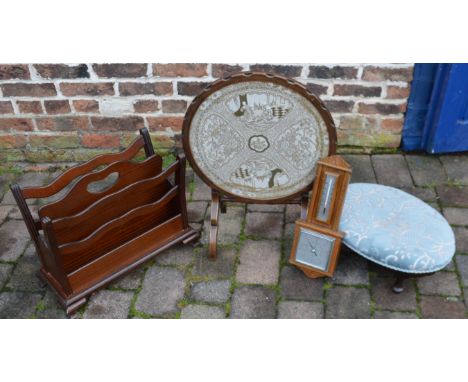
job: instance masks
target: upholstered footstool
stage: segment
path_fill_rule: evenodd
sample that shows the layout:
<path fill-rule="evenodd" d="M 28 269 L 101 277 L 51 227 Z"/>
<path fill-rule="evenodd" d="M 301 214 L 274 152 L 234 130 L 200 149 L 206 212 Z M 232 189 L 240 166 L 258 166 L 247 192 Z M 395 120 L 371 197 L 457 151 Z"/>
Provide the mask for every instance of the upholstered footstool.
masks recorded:
<path fill-rule="evenodd" d="M 393 287 L 394 292 L 399 293 L 403 291 L 402 281 L 410 276 L 431 274 L 442 269 L 449 264 L 455 252 L 455 241 L 454 234 L 450 226 L 443 216 L 432 207 L 415 197 L 398 189 L 382 185 L 362 183 L 349 184 L 339 229 L 345 233 L 343 243 L 352 250 L 370 261 L 395 271 L 397 279 Z"/>

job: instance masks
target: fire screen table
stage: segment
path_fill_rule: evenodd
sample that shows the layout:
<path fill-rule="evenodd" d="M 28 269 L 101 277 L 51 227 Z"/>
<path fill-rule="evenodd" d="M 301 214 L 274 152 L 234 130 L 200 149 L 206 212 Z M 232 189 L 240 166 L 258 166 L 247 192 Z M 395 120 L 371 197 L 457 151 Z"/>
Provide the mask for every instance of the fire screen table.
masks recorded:
<path fill-rule="evenodd" d="M 252 203 L 287 204 L 300 203 L 304 214 L 307 205 L 308 195 L 314 179 L 316 163 L 320 159 L 336 152 L 336 132 L 332 117 L 320 99 L 311 93 L 301 83 L 279 76 L 260 73 L 241 73 L 214 82 L 193 100 L 185 116 L 183 127 L 183 145 L 189 161 L 195 172 L 212 190 L 211 219 L 209 247 L 210 256 L 215 259 L 219 210 L 225 212 L 225 202 L 230 201 Z"/>

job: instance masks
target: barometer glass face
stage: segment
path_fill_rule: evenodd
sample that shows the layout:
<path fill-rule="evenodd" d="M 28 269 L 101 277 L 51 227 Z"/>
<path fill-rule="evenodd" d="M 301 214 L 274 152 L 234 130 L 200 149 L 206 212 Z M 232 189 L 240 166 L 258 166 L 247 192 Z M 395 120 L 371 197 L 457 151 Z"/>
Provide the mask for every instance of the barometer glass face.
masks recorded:
<path fill-rule="evenodd" d="M 299 192 L 312 183 L 315 177 L 317 161 L 329 154 L 329 136 L 325 122 L 316 107 L 302 95 L 287 87 L 273 82 L 247 81 L 228 85 L 212 93 L 200 104 L 191 121 L 188 140 L 190 152 L 198 168 L 218 189 L 242 198 L 257 200 L 273 200 L 287 197 Z"/>
<path fill-rule="evenodd" d="M 334 243 L 336 239 L 304 228 L 300 228 L 299 237 L 296 252 L 296 262 L 318 269 L 326 272 L 328 269 L 330 257 L 332 252 Z"/>
<path fill-rule="evenodd" d="M 321 221 L 327 222 L 329 220 L 331 211 L 331 205 L 333 197 L 334 192 L 336 187 L 337 176 L 330 174 L 326 174 L 325 178 L 320 197 L 320 202 L 319 204 L 316 218 Z"/>

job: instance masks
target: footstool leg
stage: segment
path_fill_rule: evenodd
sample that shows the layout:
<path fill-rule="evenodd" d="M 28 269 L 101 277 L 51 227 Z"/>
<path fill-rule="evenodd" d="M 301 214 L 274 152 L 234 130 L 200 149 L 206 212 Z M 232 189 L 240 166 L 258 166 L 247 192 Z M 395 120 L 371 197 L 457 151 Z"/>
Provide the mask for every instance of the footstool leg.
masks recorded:
<path fill-rule="evenodd" d="M 395 275 L 396 279 L 395 282 L 392 287 L 392 291 L 397 294 L 399 294 L 403 292 L 404 290 L 403 281 L 412 276 L 408 276 L 407 274 L 396 272 Z"/>

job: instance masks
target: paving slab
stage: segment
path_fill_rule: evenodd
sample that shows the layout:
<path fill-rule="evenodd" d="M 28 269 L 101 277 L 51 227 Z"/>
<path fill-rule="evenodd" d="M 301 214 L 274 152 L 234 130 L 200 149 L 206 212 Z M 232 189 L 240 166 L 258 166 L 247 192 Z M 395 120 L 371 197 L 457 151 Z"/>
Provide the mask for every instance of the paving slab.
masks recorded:
<path fill-rule="evenodd" d="M 198 301 L 216 304 L 224 304 L 228 300 L 230 293 L 230 289 L 231 283 L 227 280 L 215 280 L 211 281 L 195 283 L 191 288 L 191 300 Z"/>
<path fill-rule="evenodd" d="M 409 187 L 413 186 L 413 182 L 406 162 L 402 155 L 372 155 L 372 162 L 378 183 L 394 187 L 401 187 L 405 186 Z"/>
<path fill-rule="evenodd" d="M 209 258 L 208 251 L 206 248 L 199 250 L 195 257 L 194 266 L 192 270 L 192 275 L 202 276 L 212 278 L 229 278 L 232 276 L 234 269 L 234 265 L 237 254 L 236 250 L 232 248 L 222 248 L 218 247 L 216 260 L 212 260 Z"/>
<path fill-rule="evenodd" d="M 138 289 L 141 285 L 143 276 L 145 272 L 144 266 L 141 266 L 136 269 L 132 271 L 128 274 L 112 283 L 110 286 L 112 288 L 116 288 L 130 290 L 134 290 Z"/>
<path fill-rule="evenodd" d="M 7 217 L 10 213 L 15 207 L 13 206 L 4 205 L 0 205 L 0 225 L 5 221 Z"/>
<path fill-rule="evenodd" d="M 443 214 L 446 218 L 449 223 L 453 225 L 457 225 L 468 226 L 468 208 L 443 207 Z"/>
<path fill-rule="evenodd" d="M 416 187 L 412 186 L 414 187 L 399 187 L 401 190 L 406 192 L 426 202 L 436 202 L 437 198 L 437 196 L 434 188 L 432 187 Z"/>
<path fill-rule="evenodd" d="M 278 319 L 318 319 L 323 318 L 324 310 L 323 304 L 318 302 L 292 301 L 283 301 L 279 303 L 278 312 Z"/>
<path fill-rule="evenodd" d="M 37 273 L 40 268 L 40 262 L 33 244 L 29 244 L 23 256 L 19 259 L 15 268 L 7 285 L 7 287 L 14 290 L 29 291 L 36 291 L 40 292 L 44 290 L 45 287 L 37 276 Z"/>
<path fill-rule="evenodd" d="M 246 216 L 246 221 L 245 234 L 249 236 L 261 238 L 276 239 L 280 239 L 282 235 L 283 227 L 283 214 L 273 213 L 249 212 Z"/>
<path fill-rule="evenodd" d="M 437 186 L 436 191 L 438 195 L 443 206 L 466 207 L 468 207 L 468 187 L 464 186 L 465 187 L 445 186 Z"/>
<path fill-rule="evenodd" d="M 245 212 L 244 208 L 234 207 L 228 207 L 226 213 L 219 213 L 218 232 L 218 244 L 233 244 L 238 241 L 241 230 L 243 219 L 244 221 Z M 208 212 L 205 218 L 203 235 L 202 236 L 201 243 L 205 245 L 209 244 L 210 220 L 210 213 Z"/>
<path fill-rule="evenodd" d="M 416 186 L 435 185 L 445 184 L 447 181 L 447 177 L 444 169 L 441 163 L 438 158 L 433 156 L 419 155 L 407 155 L 406 160 Z"/>
<path fill-rule="evenodd" d="M 208 202 L 203 201 L 200 201 L 196 202 L 191 202 L 187 203 L 187 210 L 188 218 L 189 222 L 201 222 L 204 220 L 206 212 L 207 212 Z"/>
<path fill-rule="evenodd" d="M 9 220 L 0 226 L 0 260 L 7 261 L 16 261 L 24 252 L 30 240 L 29 234 L 23 221 L 15 220 Z"/>
<path fill-rule="evenodd" d="M 180 319 L 221 319 L 225 318 L 225 314 L 223 308 L 214 306 L 202 305 L 188 305 L 182 309 Z"/>
<path fill-rule="evenodd" d="M 468 254 L 468 228 L 460 227 L 453 227 L 454 235 L 455 233 L 456 247 L 456 251 L 459 253 L 464 253 Z"/>
<path fill-rule="evenodd" d="M 371 276 L 371 288 L 373 299 L 375 300 L 376 308 L 382 310 L 391 310 L 416 311 L 416 292 L 414 286 L 413 280 L 409 279 L 404 281 L 404 291 L 399 294 L 395 294 L 391 289 L 395 281 L 395 277 L 389 277 Z"/>
<path fill-rule="evenodd" d="M 42 310 L 37 312 L 36 314 L 36 318 L 41 319 L 66 319 L 68 318 L 64 310 L 62 309 L 45 309 L 47 310 Z M 77 318 L 76 315 L 72 317 L 70 318 Z"/>
<path fill-rule="evenodd" d="M 285 205 L 283 204 L 247 204 L 247 208 L 248 212 L 270 212 L 283 213 L 285 209 Z"/>
<path fill-rule="evenodd" d="M 13 265 L 11 264 L 6 264 L 0 263 L 0 290 L 1 290 L 9 278 L 11 274 L 13 269 Z"/>
<path fill-rule="evenodd" d="M 417 283 L 419 292 L 424 295 L 433 295 L 456 296 L 460 296 L 461 292 L 457 276 L 454 272 L 438 272 L 433 275 L 421 277 L 417 277 Z"/>
<path fill-rule="evenodd" d="M 96 295 L 92 296 L 88 304 L 85 312 L 82 318 L 105 319 L 124 319 L 128 317 L 130 306 L 135 292 L 101 290 Z"/>
<path fill-rule="evenodd" d="M 288 223 L 294 223 L 297 221 L 296 220 L 300 219 L 301 212 L 301 208 L 300 205 L 296 204 L 290 204 L 286 206 L 285 217 L 285 222 Z"/>
<path fill-rule="evenodd" d="M 420 303 L 421 313 L 423 318 L 438 319 L 455 319 L 466 318 L 466 311 L 463 302 L 450 300 L 446 297 L 432 296 L 423 296 Z"/>
<path fill-rule="evenodd" d="M 139 311 L 152 315 L 161 315 L 175 313 L 178 311 L 177 303 L 184 297 L 184 291 L 185 285 L 184 274 L 179 270 L 172 268 L 165 268 L 153 266 L 146 273 L 141 292 L 139 294 L 134 307 Z"/>
<path fill-rule="evenodd" d="M 365 259 L 360 256 L 351 252 L 346 251 L 342 251 L 338 260 L 338 263 L 334 274 L 332 280 L 334 283 L 348 285 L 369 285 L 368 267 L 368 263 Z"/>
<path fill-rule="evenodd" d="M 418 317 L 415 313 L 403 312 L 383 311 L 377 311 L 375 312 L 374 313 L 374 318 L 377 319 L 418 319 Z"/>
<path fill-rule="evenodd" d="M 462 284 L 464 287 L 468 287 L 468 255 L 456 255 L 455 260 L 461 280 Z"/>
<path fill-rule="evenodd" d="M 440 159 L 444 167 L 450 181 L 455 182 L 466 185 L 468 185 L 468 155 L 442 155 Z"/>
<path fill-rule="evenodd" d="M 279 276 L 279 269 L 281 254 L 280 242 L 263 240 L 259 241 L 247 240 L 244 244 L 240 251 L 240 262 L 237 268 L 236 278 L 238 282 L 250 284 L 276 284 Z"/>
<path fill-rule="evenodd" d="M 343 158 L 351 165 L 352 169 L 351 182 L 354 183 L 375 183 L 377 182 L 370 156 L 366 155 L 343 155 Z"/>
<path fill-rule="evenodd" d="M 48 172 L 30 172 L 22 174 L 14 181 L 23 187 L 32 186 L 41 186 L 47 184 L 50 178 L 51 174 Z M 16 205 L 16 202 L 10 189 L 8 189 L 1 203 L 5 205 L 7 204 Z M 34 204 L 38 201 L 35 199 L 28 199 L 27 202 L 29 204 Z"/>
<path fill-rule="evenodd" d="M 284 299 L 312 301 L 320 301 L 323 297 L 323 291 L 324 279 L 320 278 L 312 279 L 305 276 L 303 272 L 292 266 L 286 266 L 281 270 L 280 283 L 281 295 Z"/>
<path fill-rule="evenodd" d="M 275 318 L 276 314 L 276 310 L 275 306 L 276 300 L 276 294 L 273 289 L 260 286 L 242 286 L 235 290 L 232 297 L 231 310 L 230 318 L 239 319 L 262 319 Z"/>
<path fill-rule="evenodd" d="M 187 266 L 193 263 L 195 254 L 194 249 L 191 245 L 178 244 L 166 250 L 160 254 L 156 258 L 156 262 L 159 264 L 168 265 Z"/>
<path fill-rule="evenodd" d="M 0 319 L 15 319 L 13 318 L 22 319 L 31 318 L 35 312 L 37 305 L 41 299 L 41 295 L 39 294 L 23 292 L 4 292 L 0 294 Z"/>
<path fill-rule="evenodd" d="M 362 288 L 335 286 L 327 291 L 326 302 L 326 312 L 325 314 L 326 318 L 333 318 L 337 319 L 346 318 L 370 318 L 370 311 L 371 303 L 368 289 Z"/>
<path fill-rule="evenodd" d="M 194 189 L 192 195 L 192 200 L 195 201 L 210 201 L 211 199 L 211 190 L 199 177 L 195 175 L 194 178 Z"/>

